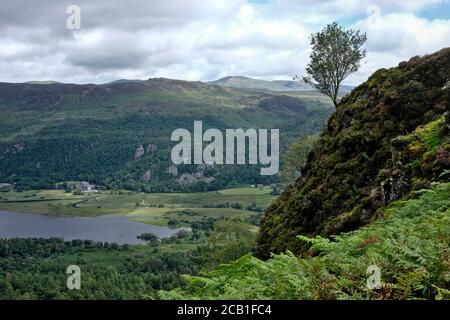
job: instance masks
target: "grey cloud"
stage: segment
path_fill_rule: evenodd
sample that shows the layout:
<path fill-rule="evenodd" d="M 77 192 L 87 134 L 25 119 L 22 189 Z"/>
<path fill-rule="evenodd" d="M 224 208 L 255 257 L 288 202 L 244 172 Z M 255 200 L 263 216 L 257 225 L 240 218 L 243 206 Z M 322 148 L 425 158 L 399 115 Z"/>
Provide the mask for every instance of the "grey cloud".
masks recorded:
<path fill-rule="evenodd" d="M 387 1 L 383 0 L 272 0 L 266 4 L 252 5 L 246 0 L 117 0 L 42 0 L 38 1 L 4 0 L 0 3 L 0 81 L 55 80 L 69 82 L 103 82 L 126 77 L 143 79 L 160 76 L 194 80 L 208 80 L 229 75 L 242 75 L 266 78 L 289 78 L 294 74 L 301 74 L 308 60 L 309 34 L 319 30 L 328 22 L 345 18 L 351 20 L 358 16 L 361 20 L 354 26 L 367 30 L 365 15 L 368 5 L 375 4 L 382 8 L 381 29 L 368 31 L 369 40 L 367 47 L 369 53 L 373 53 L 371 62 L 352 78 L 354 82 L 363 81 L 374 69 L 393 64 L 410 55 L 420 54 L 430 49 L 448 45 L 445 40 L 450 33 L 450 20 L 435 24 L 425 22 L 418 26 L 419 30 L 409 30 L 392 24 L 397 21 L 386 13 L 396 11 L 413 15 L 427 5 L 436 5 L 440 0 Z M 81 7 L 81 30 L 75 33 L 66 28 L 66 7 L 72 3 Z M 443 36 L 428 36 L 437 29 Z"/>

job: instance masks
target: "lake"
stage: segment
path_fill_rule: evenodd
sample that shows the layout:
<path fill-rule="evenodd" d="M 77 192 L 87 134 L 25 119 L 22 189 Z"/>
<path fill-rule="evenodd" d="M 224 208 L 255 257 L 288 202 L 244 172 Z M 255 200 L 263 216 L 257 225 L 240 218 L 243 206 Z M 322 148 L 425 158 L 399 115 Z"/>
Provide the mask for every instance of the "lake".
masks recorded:
<path fill-rule="evenodd" d="M 18 213 L 0 211 L 0 238 L 45 238 L 58 237 L 68 241 L 76 239 L 89 240 L 122 244 L 143 244 L 146 242 L 138 239 L 137 236 L 146 233 L 152 233 L 161 238 L 170 237 L 181 229 L 173 229 L 131 221 L 133 217 L 117 215 L 108 215 L 96 217 L 55 217 L 36 214 Z"/>

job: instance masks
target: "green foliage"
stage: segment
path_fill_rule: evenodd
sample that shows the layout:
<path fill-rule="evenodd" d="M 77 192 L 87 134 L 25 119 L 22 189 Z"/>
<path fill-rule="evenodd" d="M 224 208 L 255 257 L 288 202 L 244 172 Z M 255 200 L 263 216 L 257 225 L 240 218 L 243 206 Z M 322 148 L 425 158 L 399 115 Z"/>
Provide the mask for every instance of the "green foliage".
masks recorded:
<path fill-rule="evenodd" d="M 248 254 L 229 264 L 221 266 L 201 277 L 186 276 L 187 287 L 168 292 L 160 292 L 160 297 L 167 299 L 177 298 L 190 299 L 450 299 L 449 291 L 450 249 L 450 182 L 434 185 L 433 190 L 422 190 L 416 193 L 417 199 L 396 202 L 384 210 L 383 217 L 371 224 L 359 230 L 337 236 L 330 240 L 319 237 L 311 238 L 300 236 L 300 240 L 311 245 L 310 252 L 314 252 L 314 256 L 296 257 L 290 252 L 273 256 L 266 263 Z M 370 265 L 377 265 L 381 271 L 381 288 L 372 290 L 367 288 L 367 270 Z"/>
<path fill-rule="evenodd" d="M 314 144 L 318 141 L 319 137 L 318 135 L 311 135 L 313 136 L 302 137 L 291 144 L 283 154 L 282 156 L 283 166 L 281 173 L 283 185 L 287 186 L 295 182 L 301 175 L 303 169 L 306 164 L 309 153 L 313 150 Z"/>
<path fill-rule="evenodd" d="M 366 56 L 366 51 L 361 49 L 367 39 L 366 34 L 360 34 L 359 30 L 355 31 L 351 29 L 345 30 L 336 23 L 328 24 L 321 32 L 313 34 L 311 38 L 312 52 L 310 56 L 311 60 L 306 69 L 308 77 L 302 77 L 305 82 L 312 85 L 320 92 L 331 98 L 337 108 L 337 100 L 341 83 L 351 74 L 355 72 L 359 69 L 361 60 Z"/>
<path fill-rule="evenodd" d="M 427 145 L 428 149 L 434 151 L 438 147 L 443 144 L 443 128 L 445 124 L 445 118 L 441 116 L 441 118 L 427 125 L 417 129 L 416 132 L 420 137 Z"/>
<path fill-rule="evenodd" d="M 157 290 L 170 290 L 182 286 L 184 282 L 181 275 L 186 273 L 195 274 L 197 270 L 196 251 L 167 250 L 168 245 L 156 251 L 150 246 L 133 246 L 77 240 L 69 242 L 54 238 L 55 239 L 0 239 L 0 299 L 18 299 L 22 300 L 39 299 L 136 299 L 156 298 Z M 79 266 L 81 270 L 81 290 L 68 290 L 66 286 L 67 276 L 66 271 L 67 267 L 74 264 Z"/>
<path fill-rule="evenodd" d="M 222 220 L 215 223 L 213 231 L 212 231 L 204 248 L 202 258 L 204 262 L 203 269 L 211 269 L 221 264 L 228 263 L 239 258 L 249 252 L 253 251 L 256 239 L 256 234 L 250 230 L 248 224 L 237 221 Z"/>
<path fill-rule="evenodd" d="M 151 233 L 144 233 L 136 237 L 139 239 L 146 241 L 150 243 L 155 244 L 159 242 L 159 238 L 155 235 Z"/>

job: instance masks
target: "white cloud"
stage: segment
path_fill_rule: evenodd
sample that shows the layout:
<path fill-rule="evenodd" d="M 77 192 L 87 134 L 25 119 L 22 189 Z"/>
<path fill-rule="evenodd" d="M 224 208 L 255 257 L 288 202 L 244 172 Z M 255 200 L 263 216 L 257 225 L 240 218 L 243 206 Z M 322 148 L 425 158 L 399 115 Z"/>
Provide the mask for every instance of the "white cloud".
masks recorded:
<path fill-rule="evenodd" d="M 368 37 L 367 46 L 368 55 L 366 64 L 361 69 L 361 70 L 350 78 L 351 82 L 358 83 L 364 80 L 375 70 L 382 67 L 391 67 L 395 66 L 400 62 L 417 55 L 423 55 L 432 53 L 450 45 L 450 20 L 439 20 L 441 19 L 429 20 L 418 17 L 411 13 L 389 13 L 391 14 L 381 15 L 374 20 L 369 17 L 364 20 L 359 21 L 353 26 L 367 32 Z"/>
<path fill-rule="evenodd" d="M 134 78 L 165 77 L 205 81 L 228 75 L 242 75 L 270 79 L 288 79 L 297 74 L 302 74 L 308 61 L 309 47 L 309 35 L 323 28 L 326 23 L 337 20 L 368 32 L 367 54 L 367 61 L 358 73 L 349 78 L 349 82 L 355 84 L 365 80 L 375 69 L 392 66 L 414 55 L 429 53 L 450 45 L 450 20 L 438 19 L 427 19 L 420 16 L 421 10 L 438 6 L 444 10 L 449 10 L 448 0 L 414 0 L 410 1 L 364 0 L 273 0 L 258 4 L 243 0 L 172 0 L 158 1 L 132 0 L 116 1 L 113 6 L 106 0 L 93 1 L 77 0 L 82 10 L 81 30 L 75 35 L 65 27 L 67 1 L 45 0 L 31 4 L 23 0 L 0 4 L 0 81 L 20 81 L 52 79 L 67 82 L 105 82 L 120 78 Z"/>

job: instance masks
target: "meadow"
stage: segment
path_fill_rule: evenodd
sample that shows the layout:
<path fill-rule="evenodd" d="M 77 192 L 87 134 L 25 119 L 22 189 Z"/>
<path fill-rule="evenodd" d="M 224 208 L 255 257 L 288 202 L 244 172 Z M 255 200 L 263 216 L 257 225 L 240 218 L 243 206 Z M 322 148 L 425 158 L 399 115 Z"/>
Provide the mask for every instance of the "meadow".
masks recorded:
<path fill-rule="evenodd" d="M 234 219 L 245 220 L 261 213 L 275 198 L 270 187 L 253 188 L 249 187 L 243 187 L 209 192 L 191 193 L 140 193 L 128 191 L 104 191 L 94 194 L 80 196 L 63 190 L 39 190 L 20 192 L 0 192 L 0 210 L 14 212 L 19 212 L 58 216 L 98 216 L 108 214 L 118 214 L 131 216 L 133 220 L 154 225 L 165 226 L 173 224 L 187 226 L 194 222 L 204 221 L 210 218 L 221 219 Z"/>

